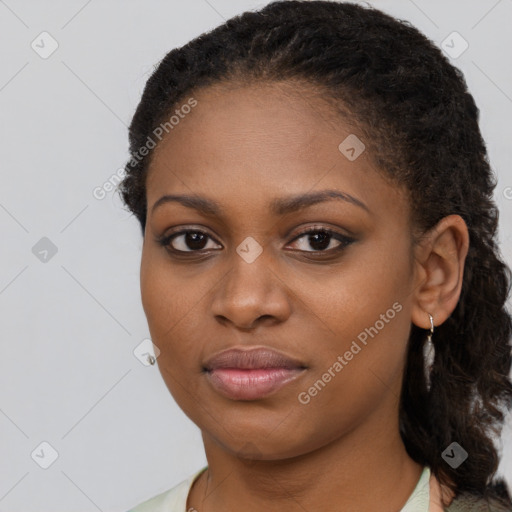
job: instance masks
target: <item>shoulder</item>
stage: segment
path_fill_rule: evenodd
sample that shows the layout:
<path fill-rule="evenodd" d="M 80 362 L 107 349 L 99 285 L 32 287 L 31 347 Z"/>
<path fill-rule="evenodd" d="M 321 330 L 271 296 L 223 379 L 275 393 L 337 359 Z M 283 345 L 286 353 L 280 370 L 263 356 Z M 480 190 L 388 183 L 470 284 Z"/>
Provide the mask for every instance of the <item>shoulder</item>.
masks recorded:
<path fill-rule="evenodd" d="M 174 487 L 147 500 L 130 509 L 128 512 L 186 512 L 186 504 L 188 495 L 193 483 L 206 468 L 206 466 L 178 484 Z"/>
<path fill-rule="evenodd" d="M 507 506 L 494 499 L 487 500 L 483 498 L 480 498 L 468 493 L 463 493 L 453 499 L 449 506 L 444 509 L 447 512 L 512 512 L 512 505 Z"/>

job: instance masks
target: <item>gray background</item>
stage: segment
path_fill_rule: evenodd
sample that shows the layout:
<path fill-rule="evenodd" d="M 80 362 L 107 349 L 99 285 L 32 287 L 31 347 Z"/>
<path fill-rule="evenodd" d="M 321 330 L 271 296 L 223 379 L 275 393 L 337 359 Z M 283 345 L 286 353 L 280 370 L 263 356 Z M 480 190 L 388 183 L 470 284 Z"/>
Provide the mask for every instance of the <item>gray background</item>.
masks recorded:
<path fill-rule="evenodd" d="M 170 50 L 235 14 L 268 2 L 215 0 L 165 1 L 0 1 L 1 64 L 0 69 L 1 148 L 0 227 L 0 337 L 2 345 L 0 363 L 0 511 L 122 511 L 171 487 L 206 464 L 199 431 L 175 405 L 156 367 L 143 365 L 133 351 L 149 334 L 140 301 L 139 266 L 142 241 L 137 221 L 124 210 L 117 195 L 109 191 L 102 200 L 94 198 L 93 191 L 107 182 L 127 160 L 127 129 L 150 69 Z M 512 97 L 511 36 L 512 1 L 383 0 L 370 3 L 414 24 L 439 45 L 455 30 L 470 44 L 466 51 L 451 61 L 462 69 L 481 112 L 481 128 L 489 150 L 491 163 L 499 178 L 495 196 L 501 210 L 500 240 L 507 263 L 512 264 L 511 225 L 512 221 L 511 128 Z M 509 421 L 503 433 L 503 457 L 499 471 L 512 484 L 512 433 Z M 45 30 L 60 46 L 45 59 L 31 47 L 32 41 L 40 53 L 51 49 L 50 36 L 38 36 Z M 39 466 L 51 463 L 52 450 L 41 442 L 48 442 L 59 456 L 46 470 Z M 451 39 L 452 52 L 462 49 L 461 41 Z"/>

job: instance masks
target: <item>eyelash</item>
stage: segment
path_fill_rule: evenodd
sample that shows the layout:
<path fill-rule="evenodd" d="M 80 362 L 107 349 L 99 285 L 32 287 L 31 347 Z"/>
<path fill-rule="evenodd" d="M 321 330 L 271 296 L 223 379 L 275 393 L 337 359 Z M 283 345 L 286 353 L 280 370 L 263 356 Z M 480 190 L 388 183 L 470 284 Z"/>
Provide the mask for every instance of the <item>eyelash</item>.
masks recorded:
<path fill-rule="evenodd" d="M 340 243 L 340 245 L 331 249 L 320 251 L 298 251 L 313 254 L 330 254 L 340 252 L 356 240 L 354 239 L 325 227 L 318 226 L 314 226 L 306 229 L 296 235 L 290 243 L 294 242 L 308 234 L 315 233 L 325 233 L 329 235 Z M 218 242 L 205 231 L 196 229 L 185 229 L 180 231 L 164 235 L 156 239 L 156 242 L 163 247 L 165 247 L 168 251 L 177 255 L 184 255 L 211 251 L 213 249 L 208 249 L 183 251 L 171 248 L 170 244 L 173 239 L 189 233 L 198 233 L 206 236 L 218 244 Z"/>

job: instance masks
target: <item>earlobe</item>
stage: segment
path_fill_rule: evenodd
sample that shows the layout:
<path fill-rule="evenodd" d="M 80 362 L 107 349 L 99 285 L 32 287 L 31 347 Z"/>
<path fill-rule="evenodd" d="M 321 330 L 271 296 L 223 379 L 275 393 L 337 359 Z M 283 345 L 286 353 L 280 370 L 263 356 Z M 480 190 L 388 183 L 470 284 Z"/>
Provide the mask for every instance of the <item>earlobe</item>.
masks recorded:
<path fill-rule="evenodd" d="M 460 215 L 450 215 L 440 220 L 422 239 L 417 248 L 415 265 L 416 267 L 411 321 L 420 328 L 429 329 L 430 325 L 428 314 L 433 315 L 435 327 L 442 324 L 452 313 L 458 302 L 462 286 L 464 270 L 464 265 L 469 246 L 469 236 L 467 226 Z"/>

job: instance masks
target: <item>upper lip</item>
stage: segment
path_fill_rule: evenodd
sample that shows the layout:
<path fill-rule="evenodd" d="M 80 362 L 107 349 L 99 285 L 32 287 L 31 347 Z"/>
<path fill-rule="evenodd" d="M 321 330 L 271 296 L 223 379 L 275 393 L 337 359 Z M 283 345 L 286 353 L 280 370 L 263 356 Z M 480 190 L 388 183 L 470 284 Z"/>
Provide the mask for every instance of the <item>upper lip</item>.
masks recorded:
<path fill-rule="evenodd" d="M 232 348 L 220 352 L 207 359 L 203 366 L 205 370 L 209 371 L 220 368 L 254 369 L 269 368 L 306 368 L 302 363 L 275 350 L 267 348 Z"/>

